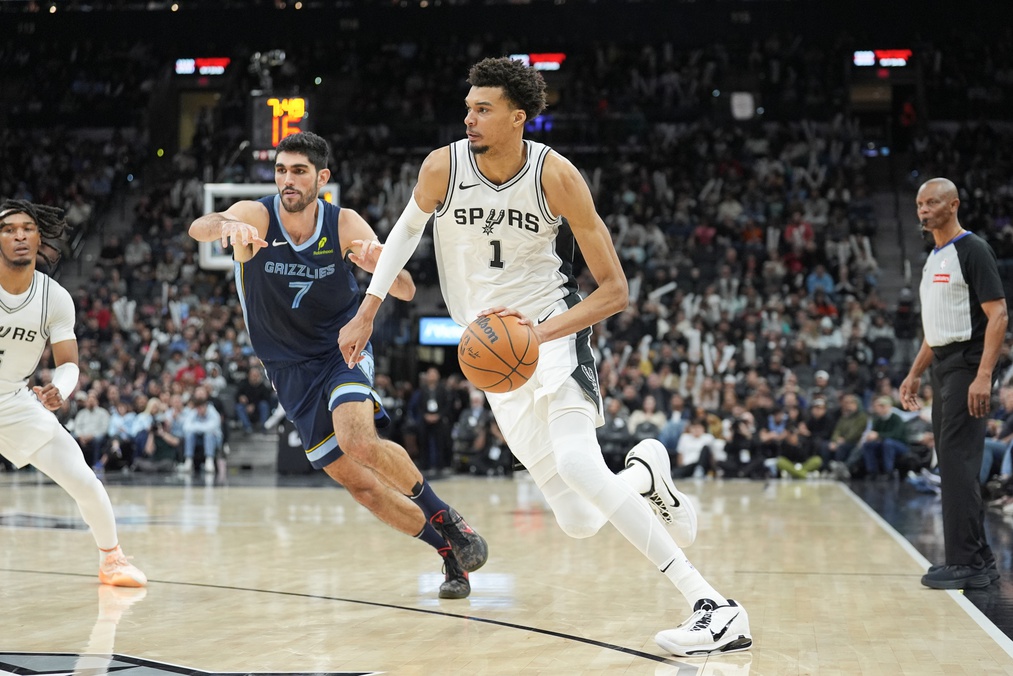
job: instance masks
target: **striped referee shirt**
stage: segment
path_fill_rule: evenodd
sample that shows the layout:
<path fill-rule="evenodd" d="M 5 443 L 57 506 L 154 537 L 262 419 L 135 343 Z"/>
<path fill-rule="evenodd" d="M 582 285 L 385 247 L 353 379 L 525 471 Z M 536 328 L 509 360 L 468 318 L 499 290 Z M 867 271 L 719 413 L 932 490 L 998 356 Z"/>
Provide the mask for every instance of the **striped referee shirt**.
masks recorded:
<path fill-rule="evenodd" d="M 988 318 L 980 306 L 984 302 L 1004 298 L 1004 291 L 994 252 L 985 240 L 970 232 L 964 232 L 943 246 L 930 251 L 923 269 L 920 290 L 924 336 L 929 346 L 935 348 L 955 343 L 972 342 L 983 343 Z"/>

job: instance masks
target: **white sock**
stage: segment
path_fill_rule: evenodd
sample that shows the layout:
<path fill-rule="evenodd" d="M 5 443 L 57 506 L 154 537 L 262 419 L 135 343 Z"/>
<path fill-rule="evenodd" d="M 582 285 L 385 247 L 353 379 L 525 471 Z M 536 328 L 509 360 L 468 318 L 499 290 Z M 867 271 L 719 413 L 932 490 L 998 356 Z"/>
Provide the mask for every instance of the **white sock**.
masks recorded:
<path fill-rule="evenodd" d="M 708 583 L 685 556 L 680 549 L 677 554 L 665 565 L 660 568 L 664 575 L 670 579 L 693 607 L 700 599 L 709 599 L 720 605 L 727 604 L 727 599 L 719 593 Z"/>
<path fill-rule="evenodd" d="M 616 474 L 639 494 L 642 495 L 651 490 L 653 478 L 651 472 L 645 465 L 640 462 L 634 462 L 629 466 Z"/>

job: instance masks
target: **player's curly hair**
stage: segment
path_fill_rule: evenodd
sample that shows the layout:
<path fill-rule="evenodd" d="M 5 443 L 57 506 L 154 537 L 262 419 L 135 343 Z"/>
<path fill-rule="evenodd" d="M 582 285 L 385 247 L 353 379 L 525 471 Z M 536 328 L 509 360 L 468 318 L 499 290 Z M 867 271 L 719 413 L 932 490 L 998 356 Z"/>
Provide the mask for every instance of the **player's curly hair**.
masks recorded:
<path fill-rule="evenodd" d="M 280 141 L 276 148 L 276 152 L 290 152 L 306 155 L 310 162 L 318 172 L 328 167 L 329 157 L 329 146 L 326 140 L 313 132 L 300 132 L 286 137 Z"/>
<path fill-rule="evenodd" d="M 508 57 L 487 58 L 473 65 L 469 71 L 468 83 L 475 87 L 501 87 L 506 98 L 518 108 L 524 110 L 529 121 L 538 116 L 546 108 L 545 82 L 540 72 Z"/>
<path fill-rule="evenodd" d="M 13 199 L 4 199 L 0 204 L 0 219 L 12 214 L 22 213 L 32 217 L 38 228 L 42 245 L 38 252 L 38 256 L 43 259 L 51 269 L 57 264 L 59 260 L 64 238 L 68 225 L 65 219 L 63 209 L 46 205 L 32 203 L 25 200 Z"/>

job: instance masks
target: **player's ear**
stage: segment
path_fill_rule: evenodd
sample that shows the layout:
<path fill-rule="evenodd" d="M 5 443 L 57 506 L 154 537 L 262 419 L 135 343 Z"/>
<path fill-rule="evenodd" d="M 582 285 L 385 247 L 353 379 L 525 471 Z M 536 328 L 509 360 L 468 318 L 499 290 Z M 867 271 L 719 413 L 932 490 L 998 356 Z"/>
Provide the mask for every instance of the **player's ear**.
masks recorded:
<path fill-rule="evenodd" d="M 523 109 L 515 109 L 513 115 L 513 122 L 515 127 L 519 126 L 523 127 L 525 123 L 527 118 L 526 113 Z"/>
<path fill-rule="evenodd" d="M 319 172 L 318 177 L 318 188 L 321 188 L 328 183 L 331 176 L 331 172 L 328 168 L 324 168 Z"/>

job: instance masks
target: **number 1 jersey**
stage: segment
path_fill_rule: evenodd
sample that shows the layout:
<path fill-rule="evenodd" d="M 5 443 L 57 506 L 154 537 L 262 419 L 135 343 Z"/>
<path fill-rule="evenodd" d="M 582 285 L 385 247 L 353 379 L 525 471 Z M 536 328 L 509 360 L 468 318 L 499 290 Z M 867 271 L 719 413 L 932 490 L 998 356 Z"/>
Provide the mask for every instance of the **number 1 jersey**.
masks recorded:
<path fill-rule="evenodd" d="M 466 138 L 450 145 L 450 181 L 445 202 L 436 213 L 434 243 L 444 299 L 451 316 L 458 324 L 465 325 L 474 320 L 479 311 L 498 305 L 516 309 L 532 320 L 538 320 L 537 313 L 577 290 L 571 271 L 575 246 L 564 219 L 550 212 L 541 183 L 544 161 L 551 147 L 525 139 L 526 161 L 516 175 L 501 185 L 490 182 L 479 170 Z"/>

